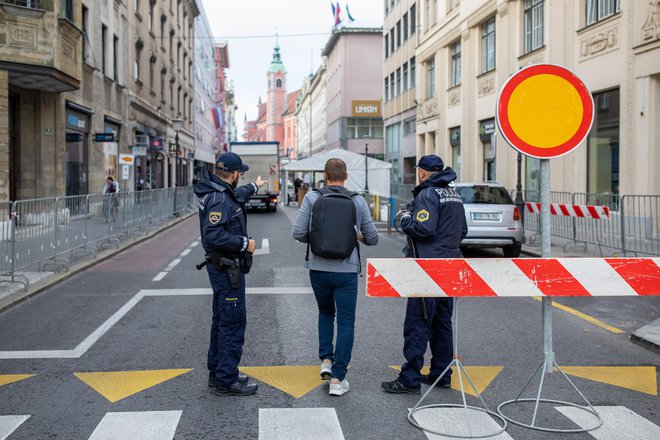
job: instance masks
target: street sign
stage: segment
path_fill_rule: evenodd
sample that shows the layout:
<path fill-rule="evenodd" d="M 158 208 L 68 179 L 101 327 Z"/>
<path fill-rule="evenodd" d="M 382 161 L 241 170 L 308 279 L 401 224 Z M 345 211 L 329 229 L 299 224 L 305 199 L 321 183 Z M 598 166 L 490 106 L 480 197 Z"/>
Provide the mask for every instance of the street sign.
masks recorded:
<path fill-rule="evenodd" d="M 153 151 L 162 151 L 163 147 L 163 139 L 160 137 L 152 137 L 150 141 L 150 146 Z"/>
<path fill-rule="evenodd" d="M 106 132 L 102 133 L 95 133 L 94 136 L 94 141 L 97 142 L 113 142 L 115 141 L 114 137 L 114 133 L 110 132 Z"/>
<path fill-rule="evenodd" d="M 542 159 L 556 158 L 572 151 L 585 139 L 591 128 L 594 116 L 592 95 L 580 78 L 567 69 L 556 65 L 546 64 L 536 64 L 520 70 L 505 82 L 499 94 L 497 105 L 497 121 L 503 136 L 516 149 L 526 155 Z"/>
<path fill-rule="evenodd" d="M 127 165 L 123 165 L 122 168 L 122 180 L 128 180 L 129 178 L 130 167 Z"/>
<path fill-rule="evenodd" d="M 147 147 L 138 147 L 136 146 L 132 148 L 132 152 L 134 156 L 146 156 L 147 152 Z"/>
<path fill-rule="evenodd" d="M 119 157 L 119 163 L 123 165 L 130 166 L 134 165 L 134 156 L 130 154 L 120 154 Z"/>

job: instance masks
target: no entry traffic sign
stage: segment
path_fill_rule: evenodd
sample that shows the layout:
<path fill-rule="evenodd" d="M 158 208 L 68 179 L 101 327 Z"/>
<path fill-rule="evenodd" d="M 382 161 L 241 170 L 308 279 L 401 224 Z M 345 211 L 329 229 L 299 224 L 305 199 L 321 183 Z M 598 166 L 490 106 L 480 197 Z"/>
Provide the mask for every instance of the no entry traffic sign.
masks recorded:
<path fill-rule="evenodd" d="M 516 149 L 526 155 L 543 159 L 555 158 L 568 153 L 578 146 L 586 137 L 590 130 L 593 122 L 593 100 L 590 92 L 580 78 L 566 68 L 549 64 L 537 64 L 522 69 L 507 80 L 500 91 L 496 113 L 499 127 L 506 140 Z"/>

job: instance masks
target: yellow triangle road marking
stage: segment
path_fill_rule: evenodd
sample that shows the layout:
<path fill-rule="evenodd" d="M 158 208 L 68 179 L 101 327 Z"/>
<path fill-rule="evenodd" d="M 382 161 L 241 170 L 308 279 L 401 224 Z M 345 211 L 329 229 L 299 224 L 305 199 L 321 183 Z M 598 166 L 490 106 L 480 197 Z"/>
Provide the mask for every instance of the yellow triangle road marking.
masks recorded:
<path fill-rule="evenodd" d="M 75 376 L 113 403 L 186 373 L 193 369 L 169 369 L 167 370 L 116 371 L 114 372 L 98 372 L 74 373 Z"/>
<path fill-rule="evenodd" d="M 4 375 L 0 375 L 0 386 L 16 382 L 35 376 L 35 374 L 8 374 Z"/>
<path fill-rule="evenodd" d="M 503 370 L 503 366 L 464 366 L 464 367 L 478 391 L 481 394 L 499 374 Z M 457 372 L 455 365 L 452 369 L 452 377 L 451 388 L 460 392 L 460 384 Z M 477 394 L 463 374 L 463 382 L 465 394 L 466 393 L 476 397 Z M 421 372 L 423 374 L 429 374 L 430 370 L 428 366 L 424 366 Z M 391 366 L 390 368 L 400 371 L 401 366 Z"/>
<path fill-rule="evenodd" d="M 300 398 L 323 383 L 320 377 L 320 371 L 318 366 L 262 366 L 258 367 L 241 367 L 240 370 L 244 373 L 256 379 L 282 391 L 296 398 Z"/>
<path fill-rule="evenodd" d="M 561 366 L 562 369 L 566 374 L 590 380 L 604 383 L 656 396 L 658 395 L 656 370 L 656 366 Z"/>

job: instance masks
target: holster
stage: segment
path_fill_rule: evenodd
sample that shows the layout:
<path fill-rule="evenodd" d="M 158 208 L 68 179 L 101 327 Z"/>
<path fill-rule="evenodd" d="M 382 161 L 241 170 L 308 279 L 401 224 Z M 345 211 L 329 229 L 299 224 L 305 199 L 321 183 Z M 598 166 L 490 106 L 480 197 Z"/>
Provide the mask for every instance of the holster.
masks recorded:
<path fill-rule="evenodd" d="M 241 262 L 240 257 L 225 257 L 218 255 L 212 255 L 208 257 L 208 260 L 215 264 L 222 270 L 226 271 L 229 277 L 230 283 L 232 289 L 238 289 L 240 286 Z"/>

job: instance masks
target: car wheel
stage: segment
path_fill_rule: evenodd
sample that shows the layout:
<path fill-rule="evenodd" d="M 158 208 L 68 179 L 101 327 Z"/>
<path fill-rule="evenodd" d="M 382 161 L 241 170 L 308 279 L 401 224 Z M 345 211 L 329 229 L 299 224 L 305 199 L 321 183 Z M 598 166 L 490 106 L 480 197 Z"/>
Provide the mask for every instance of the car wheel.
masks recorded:
<path fill-rule="evenodd" d="M 503 247 L 503 252 L 505 257 L 510 258 L 516 258 L 520 256 L 521 252 L 521 244 L 515 244 L 517 245 L 507 246 Z"/>

